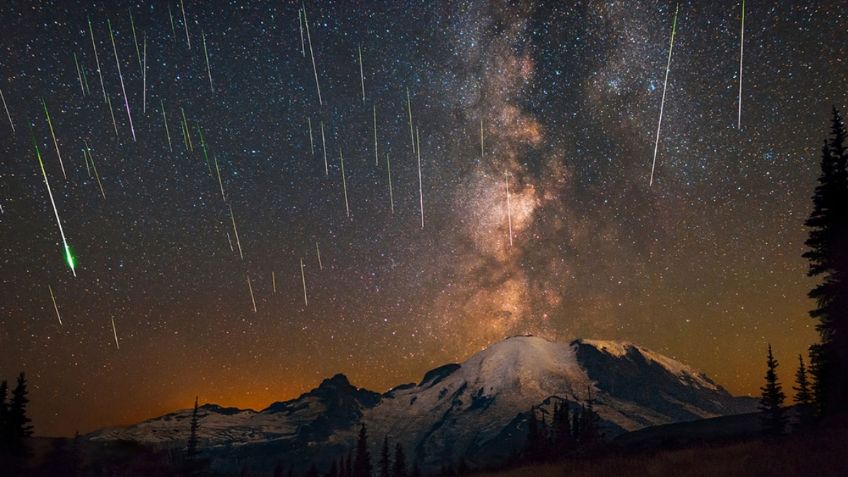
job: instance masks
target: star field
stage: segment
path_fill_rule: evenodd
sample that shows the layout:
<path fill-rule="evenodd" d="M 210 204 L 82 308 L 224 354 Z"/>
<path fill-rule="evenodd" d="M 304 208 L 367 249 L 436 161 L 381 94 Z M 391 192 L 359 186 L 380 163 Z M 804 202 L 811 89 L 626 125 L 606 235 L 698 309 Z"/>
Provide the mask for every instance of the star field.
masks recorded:
<path fill-rule="evenodd" d="M 772 342 L 788 383 L 795 357 L 816 339 L 802 244 L 830 107 L 847 107 L 848 17 L 840 3 L 747 2 L 741 130 L 737 129 L 740 5 L 733 1 L 681 1 L 653 187 L 649 177 L 675 3 L 650 1 L 528 2 L 312 2 L 304 4 L 323 105 L 319 103 L 308 43 L 301 44 L 299 2 L 185 1 L 186 23 L 177 2 L 5 2 L 0 8 L 0 85 L 16 130 L 0 119 L 0 377 L 10 379 L 23 368 L 31 381 L 32 414 L 38 434 L 65 434 L 139 420 L 200 401 L 255 408 L 298 395 L 338 371 L 358 385 L 377 390 L 418 379 L 430 367 L 457 360 L 509 335 L 531 333 L 561 340 L 582 337 L 630 340 L 700 368 L 735 394 L 755 393 L 761 383 L 766 342 Z M 38 145 L 66 235 L 76 258 L 76 278 L 69 269 L 32 142 Z M 86 18 L 91 19 L 104 87 L 115 117 L 104 100 Z M 67 177 L 63 176 L 41 102 L 49 109 Z M 111 21 L 127 97 L 122 92 L 106 21 Z M 421 149 L 413 153 L 406 91 Z M 82 155 L 88 143 L 104 193 Z M 131 26 L 141 47 L 146 37 L 146 80 Z M 58 323 L 47 285 L 52 288 L 64 325 Z M 394 214 L 390 208 L 387 159 L 391 168 Z M 183 135 L 181 107 L 193 146 Z M 132 140 L 127 104 L 137 139 Z"/>

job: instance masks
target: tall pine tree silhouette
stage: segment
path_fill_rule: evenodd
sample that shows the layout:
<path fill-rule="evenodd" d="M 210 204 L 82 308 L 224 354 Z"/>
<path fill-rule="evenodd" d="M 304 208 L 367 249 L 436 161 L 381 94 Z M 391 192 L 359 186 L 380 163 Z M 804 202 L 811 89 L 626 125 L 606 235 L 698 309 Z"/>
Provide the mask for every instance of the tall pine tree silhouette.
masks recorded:
<path fill-rule="evenodd" d="M 404 452 L 402 446 L 398 442 L 395 447 L 395 451 L 393 467 L 392 477 L 408 477 L 407 465 Z"/>
<path fill-rule="evenodd" d="M 813 403 L 813 399 L 810 387 L 807 369 L 802 355 L 799 355 L 799 365 L 795 375 L 795 386 L 792 387 L 795 392 L 794 402 L 798 405 L 798 425 L 803 426 L 809 424 L 812 420 L 812 416 L 811 407 Z"/>
<path fill-rule="evenodd" d="M 25 453 L 26 449 L 26 439 L 32 435 L 33 429 L 30 424 L 31 420 L 27 415 L 27 406 L 29 402 L 27 384 L 25 373 L 21 372 L 17 379 L 16 386 L 12 392 L 7 416 L 8 442 L 9 447 L 14 454 L 20 455 Z"/>
<path fill-rule="evenodd" d="M 785 397 L 778 379 L 776 371 L 778 364 L 777 360 L 774 358 L 771 345 L 769 345 L 767 362 L 766 383 L 761 389 L 761 396 L 759 408 L 762 413 L 762 420 L 763 432 L 768 435 L 779 435 L 784 432 L 786 425 L 786 418 L 784 404 Z"/>
<path fill-rule="evenodd" d="M 186 453 L 188 459 L 191 460 L 198 454 L 198 436 L 197 434 L 199 426 L 198 409 L 198 398 L 196 397 L 190 425 L 190 434 L 187 442 Z"/>
<path fill-rule="evenodd" d="M 809 249 L 804 255 L 810 262 L 808 275 L 819 278 L 820 282 L 810 291 L 809 296 L 816 301 L 816 308 L 809 314 L 818 321 L 817 328 L 822 342 L 811 347 L 811 371 L 815 378 L 815 401 L 820 414 L 834 414 L 848 411 L 848 172 L 845 167 L 848 162 L 848 146 L 846 142 L 846 129 L 840 113 L 834 108 L 832 114 L 830 139 L 822 146 L 821 175 L 813 196 L 814 208 L 806 223 L 810 233 L 805 243 Z"/>
<path fill-rule="evenodd" d="M 9 435 L 8 418 L 8 410 L 7 399 L 8 385 L 6 380 L 3 380 L 0 384 L 0 455 L 6 452 L 8 448 Z"/>
<path fill-rule="evenodd" d="M 390 477 L 390 454 L 388 438 L 387 434 L 384 438 L 380 459 L 380 477 Z"/>
<path fill-rule="evenodd" d="M 359 433 L 355 458 L 354 460 L 352 472 L 352 477 L 372 477 L 372 467 L 370 459 L 370 454 L 368 450 L 367 435 L 367 427 L 362 423 Z"/>

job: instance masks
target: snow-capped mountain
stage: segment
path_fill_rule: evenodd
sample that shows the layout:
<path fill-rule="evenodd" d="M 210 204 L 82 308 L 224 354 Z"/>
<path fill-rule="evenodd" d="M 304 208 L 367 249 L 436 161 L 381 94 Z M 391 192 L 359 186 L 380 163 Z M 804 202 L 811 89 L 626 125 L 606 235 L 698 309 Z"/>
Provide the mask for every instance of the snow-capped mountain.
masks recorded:
<path fill-rule="evenodd" d="M 384 435 L 403 445 L 411 459 L 424 467 L 437 467 L 446 462 L 492 463 L 520 448 L 524 441 L 526 413 L 535 405 L 545 412 L 550 410 L 554 401 L 568 400 L 573 405 L 592 399 L 608 436 L 656 425 L 754 411 L 755 405 L 752 399 L 734 397 L 703 374 L 672 359 L 633 344 L 614 341 L 577 340 L 564 344 L 530 336 L 510 337 L 474 355 L 462 364 L 448 364 L 427 372 L 420 383 L 397 386 L 383 395 L 351 385 L 345 376 L 339 374 L 323 381 L 319 387 L 291 401 L 274 403 L 260 412 L 208 405 L 200 407 L 200 437 L 214 463 L 223 466 L 235 460 L 262 468 L 271 468 L 278 460 L 304 468 L 314 461 L 324 466 L 353 449 L 360 422 L 367 424 L 375 455 Z M 163 445 L 183 445 L 188 434 L 191 410 L 183 410 L 124 428 L 105 429 L 88 435 L 91 440 L 128 440 Z"/>

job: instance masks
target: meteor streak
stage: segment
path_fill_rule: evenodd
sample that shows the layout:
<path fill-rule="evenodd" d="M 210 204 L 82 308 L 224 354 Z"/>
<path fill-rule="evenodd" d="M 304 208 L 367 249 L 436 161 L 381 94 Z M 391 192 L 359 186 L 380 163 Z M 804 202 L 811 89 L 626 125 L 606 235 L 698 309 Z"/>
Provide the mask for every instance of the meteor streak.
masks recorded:
<path fill-rule="evenodd" d="M 65 260 L 71 270 L 74 277 L 76 277 L 75 270 L 75 258 L 74 258 L 64 233 L 62 225 L 46 173 L 38 146 L 33 135 L 33 144 L 35 148 L 36 154 L 48 193 L 49 198 L 54 212 L 60 234 L 63 244 Z"/>
<path fill-rule="evenodd" d="M 239 251 L 240 257 L 243 261 L 243 253 L 238 234 L 233 212 L 232 207 L 228 205 L 231 217 L 231 221 L 233 226 L 234 234 L 236 241 L 237 247 Z"/>
<path fill-rule="evenodd" d="M 406 90 L 407 96 L 408 114 L 410 130 L 411 139 L 412 147 L 413 154 L 415 154 L 415 135 L 414 135 L 412 118 L 411 103 L 408 87 Z"/>
<path fill-rule="evenodd" d="M 42 98 L 42 102 L 49 128 L 56 150 L 62 172 L 65 179 L 67 179 L 60 151 L 59 150 L 58 143 L 53 129 L 52 122 L 45 102 Z"/>
<path fill-rule="evenodd" d="M 319 266 L 319 270 L 323 270 L 323 266 L 321 258 L 320 250 L 318 242 L 317 241 L 315 242 L 316 248 L 317 258 Z"/>
<path fill-rule="evenodd" d="M 147 69 L 146 65 L 147 47 L 146 33 L 145 32 L 143 42 L 143 64 L 142 68 L 143 84 L 143 113 L 146 114 L 146 73 Z"/>
<path fill-rule="evenodd" d="M 87 18 L 94 55 L 96 62 L 97 70 L 100 80 L 101 87 L 105 103 L 108 99 L 105 89 L 99 58 L 97 53 L 95 39 L 94 40 L 93 30 L 90 18 Z"/>
<path fill-rule="evenodd" d="M 73 56 L 80 85 L 82 91 L 82 95 L 85 96 L 85 89 L 80 68 L 77 57 L 75 52 L 74 51 Z"/>
<path fill-rule="evenodd" d="M 376 114 L 376 103 L 373 106 L 373 117 L 374 139 L 375 164 L 377 166 L 379 165 L 378 150 L 377 129 Z"/>
<path fill-rule="evenodd" d="M 424 227 L 424 212 L 423 197 L 422 174 L 421 169 L 420 146 L 420 137 L 419 132 L 417 126 L 415 130 L 416 131 L 417 147 L 416 146 L 417 152 L 418 178 L 419 186 L 420 214 L 421 212 L 421 224 L 422 230 Z"/>
<path fill-rule="evenodd" d="M 484 131 L 483 120 L 481 117 L 480 124 L 480 139 L 481 161 L 484 157 Z"/>
<path fill-rule="evenodd" d="M 170 151 L 173 152 L 171 140 L 168 126 L 166 114 L 164 106 L 164 100 L 160 98 L 160 102 L 163 119 L 164 124 L 166 132 L 166 134 Z"/>
<path fill-rule="evenodd" d="M 358 45 L 358 50 L 359 62 L 361 82 L 362 94 L 362 98 L 364 104 L 365 101 L 365 97 L 364 76 L 362 56 L 361 45 Z"/>
<path fill-rule="evenodd" d="M 393 195 L 392 182 L 391 173 L 389 153 L 386 153 L 387 172 L 388 178 L 388 184 L 390 203 L 390 209 L 392 216 L 394 213 L 394 208 Z"/>
<path fill-rule="evenodd" d="M 210 86 L 210 90 L 214 93 L 214 89 L 212 81 L 211 73 L 211 69 L 207 49 L 205 36 L 205 32 L 202 31 L 202 40 L 207 69 Z"/>
<path fill-rule="evenodd" d="M 313 69 L 316 85 L 317 92 L 319 101 L 319 105 L 323 105 L 321 94 L 320 87 L 318 79 L 317 71 L 311 39 L 307 16 L 306 13 L 305 6 L 302 8 L 304 23 L 306 27 L 307 38 L 310 50 L 310 53 Z"/>
<path fill-rule="evenodd" d="M 168 4 L 168 10 L 170 22 L 170 24 L 172 32 L 172 36 L 175 42 L 176 42 L 176 38 L 175 27 L 171 8 L 170 1 Z"/>
<path fill-rule="evenodd" d="M 742 92 L 742 85 L 743 63 L 744 42 L 745 6 L 745 0 L 742 0 L 741 9 L 741 19 L 740 42 L 739 72 L 739 82 L 738 105 L 738 113 L 737 128 L 741 130 Z"/>
<path fill-rule="evenodd" d="M 136 31 L 132 14 L 131 8 L 129 11 L 129 15 L 133 37 L 135 47 L 140 68 L 142 68 L 142 61 L 141 54 L 138 43 Z"/>
<path fill-rule="evenodd" d="M 107 19 L 107 23 L 113 48 L 114 55 L 116 60 L 116 65 L 118 70 L 120 82 L 122 88 L 122 92 L 124 97 L 126 110 L 128 115 L 129 124 L 131 129 L 131 133 L 134 141 L 136 140 L 132 118 L 124 84 L 119 60 L 117 53 L 115 42 L 110 20 Z"/>
<path fill-rule="evenodd" d="M 191 49 L 191 45 L 190 40 L 188 26 L 187 22 L 186 17 L 183 0 L 180 0 L 180 5 L 182 14 L 188 48 Z"/>
<path fill-rule="evenodd" d="M 89 161 L 94 172 L 95 176 L 97 182 L 103 198 L 105 201 L 106 197 L 105 192 L 103 187 L 97 170 L 94 161 L 90 148 L 87 143 L 88 142 L 84 140 L 85 148 L 84 152 L 87 152 Z"/>
<path fill-rule="evenodd" d="M 272 271 L 272 288 L 274 293 L 276 294 L 277 292 L 276 285 L 275 272 Z"/>
<path fill-rule="evenodd" d="M 114 317 L 111 317 L 111 322 L 113 330 L 114 339 L 116 344 L 116 348 L 119 350 L 120 349 L 114 319 Z"/>
<path fill-rule="evenodd" d="M 340 154 L 341 171 L 343 186 L 344 195 L 346 211 L 347 217 L 350 218 L 350 214 L 348 198 L 347 191 L 346 183 L 346 179 L 344 165 L 344 159 L 340 148 L 339 152 Z"/>
<path fill-rule="evenodd" d="M 256 313 L 257 309 L 254 295 L 251 282 L 249 276 L 245 274 L 246 278 L 248 287 L 251 298 L 254 313 Z"/>
<path fill-rule="evenodd" d="M 9 110 L 7 105 L 5 101 L 5 98 L 2 93 L 2 89 L 0 89 L 0 99 L 1 99 L 11 127 L 13 134 L 15 133 L 15 128 L 11 118 Z"/>
<path fill-rule="evenodd" d="M 320 125 L 322 142 L 322 146 L 323 154 L 325 169 L 325 176 L 328 176 L 328 167 L 327 154 L 325 137 L 323 121 L 320 121 Z"/>
<path fill-rule="evenodd" d="M 217 176 L 223 201 L 226 203 L 226 199 L 223 186 L 219 167 L 218 165 L 217 156 L 213 156 L 214 159 Z"/>
<path fill-rule="evenodd" d="M 115 129 L 116 138 L 119 137 L 116 120 L 114 114 L 113 106 L 112 105 L 111 100 L 107 95 L 107 103 L 109 107 L 110 115 L 113 123 L 114 131 Z"/>
<path fill-rule="evenodd" d="M 64 325 L 63 324 L 58 308 L 54 294 L 52 290 L 52 288 L 48 283 L 48 287 L 51 298 L 55 312 L 56 314 L 60 325 Z"/>
<path fill-rule="evenodd" d="M 308 122 L 308 126 L 310 145 L 311 155 L 314 156 L 314 144 L 312 128 L 311 122 L 311 118 L 307 118 Z"/>
<path fill-rule="evenodd" d="M 306 285 L 305 279 L 304 266 L 303 260 L 301 257 L 300 262 L 300 267 L 302 279 L 303 288 L 304 296 L 304 300 L 305 306 L 308 306 L 308 301 Z"/>
<path fill-rule="evenodd" d="M 679 7 L 679 3 L 676 7 L 675 11 L 668 55 L 667 64 L 665 75 L 663 91 L 661 101 L 661 105 L 657 129 L 650 179 L 649 186 L 652 186 L 655 169 L 661 127 L 669 73 L 672 56 L 674 40 L 676 29 Z"/>
<path fill-rule="evenodd" d="M 299 24 L 300 36 L 302 48 L 302 56 L 305 57 L 305 44 L 303 28 L 303 11 L 302 9 L 298 9 L 299 20 Z"/>

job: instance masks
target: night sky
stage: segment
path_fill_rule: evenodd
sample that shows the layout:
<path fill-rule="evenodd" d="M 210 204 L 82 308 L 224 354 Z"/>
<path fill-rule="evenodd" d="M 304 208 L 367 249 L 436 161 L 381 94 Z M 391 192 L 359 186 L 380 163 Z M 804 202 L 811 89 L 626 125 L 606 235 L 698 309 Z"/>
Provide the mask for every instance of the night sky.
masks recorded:
<path fill-rule="evenodd" d="M 53 436 L 132 422 L 201 401 L 256 408 L 295 396 L 340 371 L 358 385 L 379 391 L 418 379 L 430 367 L 459 360 L 509 335 L 531 333 L 562 341 L 578 337 L 630 340 L 698 367 L 736 394 L 757 393 L 764 373 L 766 343 L 773 343 L 787 388 L 799 353 L 816 339 L 802 253 L 821 143 L 828 131 L 830 108 L 848 106 L 848 17 L 843 2 L 746 2 L 741 131 L 737 126 L 741 5 L 734 1 L 682 1 L 680 5 L 653 186 L 649 182 L 675 3 L 662 1 L 518 2 L 307 2 L 303 52 L 298 2 L 185 1 L 185 22 L 178 2 L 14 1 L 0 4 L 0 84 L 16 133 L 2 111 L 0 123 L 0 377 L 11 379 L 22 369 L 29 375 L 35 432 Z M 76 278 L 64 260 L 63 245 L 32 142 L 37 144 L 76 265 Z M 110 19 L 137 141 L 133 140 L 106 20 Z M 99 78 L 86 17 L 91 19 L 105 90 L 114 111 L 117 135 Z M 421 148 L 413 155 L 406 90 Z M 41 100 L 49 111 L 67 178 L 63 174 Z M 82 154 L 87 141 L 105 196 Z M 186 115 L 193 151 L 185 146 L 180 107 Z M 417 152 L 420 156 L 424 220 L 421 224 Z M 320 124 L 324 124 L 329 175 L 325 173 Z M 319 104 L 308 39 L 311 43 L 323 105 Z M 387 155 L 391 166 L 394 215 L 390 209 Z M 142 69 L 146 37 L 146 112 Z M 161 103 L 164 107 L 173 150 L 169 149 Z M 49 290 L 53 291 L 63 324 L 58 321 Z M 374 149 L 374 107 L 377 127 L 377 162 Z M 204 56 L 205 35 L 212 85 Z"/>

